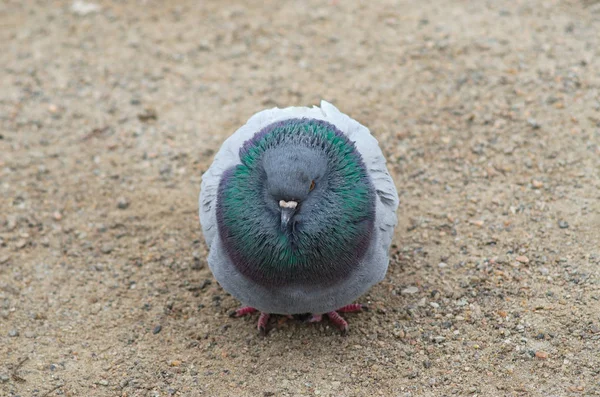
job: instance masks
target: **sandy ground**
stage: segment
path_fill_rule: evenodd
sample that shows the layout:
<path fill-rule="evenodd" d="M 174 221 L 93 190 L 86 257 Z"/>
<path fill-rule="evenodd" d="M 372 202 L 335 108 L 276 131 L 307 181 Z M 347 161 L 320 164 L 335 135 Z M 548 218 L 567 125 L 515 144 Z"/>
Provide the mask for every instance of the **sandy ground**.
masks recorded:
<path fill-rule="evenodd" d="M 242 1 L 119 1 L 98 3 L 102 9 L 72 11 L 70 2 L 1 1 L 0 6 L 0 395 L 5 396 L 561 396 L 600 395 L 600 4 L 595 1 L 313 1 L 309 3 L 271 0 L 251 6 Z M 382 144 L 401 197 L 399 220 L 388 276 L 360 300 L 374 308 L 368 313 L 347 315 L 351 334 L 344 338 L 327 323 L 313 325 L 277 318 L 267 339 L 257 336 L 255 318 L 231 319 L 226 314 L 238 304 L 217 285 L 206 266 L 206 251 L 196 214 L 200 179 L 222 141 L 255 112 L 272 106 L 316 105 L 323 97 L 370 128 Z"/>

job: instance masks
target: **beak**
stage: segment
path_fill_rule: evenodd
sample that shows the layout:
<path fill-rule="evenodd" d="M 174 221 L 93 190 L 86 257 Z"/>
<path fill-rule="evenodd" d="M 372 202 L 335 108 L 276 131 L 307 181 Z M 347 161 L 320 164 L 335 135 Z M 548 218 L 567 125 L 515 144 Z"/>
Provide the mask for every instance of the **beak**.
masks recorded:
<path fill-rule="evenodd" d="M 287 230 L 291 220 L 295 213 L 298 203 L 295 201 L 288 201 L 280 200 L 279 204 L 281 212 L 281 230 Z"/>

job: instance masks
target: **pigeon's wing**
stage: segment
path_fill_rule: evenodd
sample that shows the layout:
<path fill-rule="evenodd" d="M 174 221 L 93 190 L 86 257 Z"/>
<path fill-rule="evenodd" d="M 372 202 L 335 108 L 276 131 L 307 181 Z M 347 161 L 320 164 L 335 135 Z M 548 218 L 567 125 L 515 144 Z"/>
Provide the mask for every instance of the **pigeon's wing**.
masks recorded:
<path fill-rule="evenodd" d="M 361 154 L 375 187 L 378 197 L 376 208 L 376 225 L 379 229 L 381 233 L 380 243 L 387 253 L 393 237 L 394 229 L 397 224 L 397 217 L 396 212 L 399 202 L 398 194 L 395 185 L 386 165 L 386 160 L 379 146 L 377 139 L 371 135 L 369 129 L 342 113 L 333 105 L 325 101 L 321 101 L 321 108 L 326 120 L 330 122 L 347 135 L 351 141 L 354 141 L 358 150 Z"/>
<path fill-rule="evenodd" d="M 316 106 L 311 108 L 303 107 L 274 108 L 265 110 L 255 114 L 249 120 L 224 142 L 214 159 L 212 164 L 202 177 L 201 190 L 199 200 L 199 213 L 203 234 L 209 249 L 217 233 L 216 210 L 216 203 L 219 183 L 223 173 L 230 168 L 240 163 L 239 150 L 246 141 L 252 138 L 254 134 L 270 124 L 278 121 L 293 118 L 301 118 L 305 117 L 326 120 L 321 110 Z"/>

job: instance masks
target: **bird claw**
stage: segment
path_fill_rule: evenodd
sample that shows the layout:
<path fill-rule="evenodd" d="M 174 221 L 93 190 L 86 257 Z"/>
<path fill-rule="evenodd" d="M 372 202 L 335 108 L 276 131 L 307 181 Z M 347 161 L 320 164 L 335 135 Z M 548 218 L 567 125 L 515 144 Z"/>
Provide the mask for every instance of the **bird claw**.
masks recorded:
<path fill-rule="evenodd" d="M 360 304 L 350 304 L 345 306 L 335 311 L 342 313 L 351 313 L 364 311 L 368 311 L 370 310 L 368 306 Z"/>
<path fill-rule="evenodd" d="M 229 313 L 229 317 L 234 318 L 240 317 L 257 312 L 257 309 L 247 306 L 246 307 L 242 307 Z"/>
<path fill-rule="evenodd" d="M 339 328 L 341 332 L 342 336 L 347 336 L 349 327 L 347 322 L 341 317 L 337 311 L 331 311 L 333 312 L 328 312 L 327 314 L 331 322 Z"/>
<path fill-rule="evenodd" d="M 262 336 L 266 336 L 268 332 L 267 329 L 267 324 L 270 317 L 270 314 L 262 312 L 261 311 L 260 317 L 259 315 L 258 326 L 259 334 Z"/>
<path fill-rule="evenodd" d="M 370 311 L 367 306 L 360 304 L 349 304 L 335 311 L 326 313 L 330 320 L 341 332 L 341 336 L 347 336 L 349 332 L 349 327 L 347 321 L 341 317 L 339 313 L 348 313 L 364 311 Z M 271 314 L 267 313 L 261 312 L 258 321 L 257 328 L 260 335 L 264 337 L 268 334 L 268 330 L 267 325 Z M 236 318 L 257 312 L 259 311 L 257 309 L 250 307 L 242 307 L 229 313 L 229 317 Z M 309 323 L 314 323 L 322 321 L 323 318 L 323 314 L 313 314 L 305 321 Z M 287 318 L 292 318 L 297 316 L 287 315 Z"/>
<path fill-rule="evenodd" d="M 266 313 L 261 312 L 259 318 L 257 327 L 260 335 L 265 337 L 268 332 L 267 325 L 270 315 Z M 252 307 L 242 307 L 229 313 L 229 317 L 234 318 L 238 318 L 250 314 L 257 312 L 258 310 Z"/>
<path fill-rule="evenodd" d="M 330 320 L 341 332 L 342 336 L 347 336 L 349 332 L 349 327 L 347 321 L 341 317 L 339 313 L 350 313 L 364 311 L 369 311 L 369 309 L 366 305 L 358 304 L 351 304 L 342 307 L 335 311 L 330 312 L 326 313 Z M 322 314 L 313 314 L 306 322 L 313 323 L 322 321 L 323 316 Z"/>

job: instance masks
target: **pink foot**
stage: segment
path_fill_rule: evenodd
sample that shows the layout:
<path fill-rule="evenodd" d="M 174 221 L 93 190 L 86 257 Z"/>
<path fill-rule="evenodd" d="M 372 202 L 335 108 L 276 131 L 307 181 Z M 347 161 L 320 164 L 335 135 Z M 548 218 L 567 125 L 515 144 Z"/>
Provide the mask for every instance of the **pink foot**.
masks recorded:
<path fill-rule="evenodd" d="M 350 313 L 363 311 L 367 311 L 369 310 L 367 306 L 359 304 L 351 304 L 343 307 L 335 311 L 329 312 L 327 314 L 332 323 L 336 326 L 341 330 L 343 335 L 347 335 L 349 327 L 347 322 L 338 314 L 341 313 Z M 322 321 L 323 314 L 313 314 L 311 318 L 307 321 L 311 323 L 318 322 Z"/>
<path fill-rule="evenodd" d="M 367 306 L 359 304 L 349 304 L 337 310 L 326 313 L 333 324 L 340 329 L 343 335 L 347 335 L 349 327 L 347 321 L 342 318 L 338 313 L 350 313 L 370 310 Z M 267 327 L 270 316 L 270 314 L 261 312 L 258 321 L 257 327 L 261 335 L 265 336 L 267 333 Z M 231 311 L 230 316 L 235 318 L 258 312 L 257 309 L 250 307 L 242 307 L 232 312 Z M 312 314 L 308 322 L 313 323 L 322 321 L 323 314 Z M 290 315 L 287 315 L 287 318 L 294 318 Z"/>
<path fill-rule="evenodd" d="M 331 311 L 333 312 L 328 312 L 327 314 L 329 318 L 334 325 L 338 327 L 344 336 L 347 335 L 348 331 L 348 323 L 336 312 L 338 311 Z"/>
<path fill-rule="evenodd" d="M 261 312 L 260 316 L 259 317 L 258 324 L 257 329 L 258 327 L 259 332 L 262 336 L 266 336 L 267 332 L 267 324 L 270 317 L 270 314 Z"/>
<path fill-rule="evenodd" d="M 267 332 L 267 325 L 270 315 L 266 313 L 261 312 L 259 318 L 257 327 L 261 336 L 265 336 Z M 250 307 L 242 307 L 230 313 L 230 317 L 234 317 L 235 318 L 240 317 L 258 312 L 258 310 L 254 308 Z"/>
<path fill-rule="evenodd" d="M 257 309 L 247 306 L 249 307 L 242 307 L 230 313 L 230 317 L 234 318 L 235 317 L 240 317 L 257 312 Z"/>

